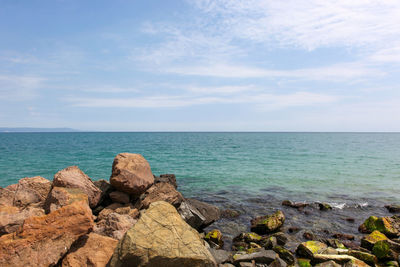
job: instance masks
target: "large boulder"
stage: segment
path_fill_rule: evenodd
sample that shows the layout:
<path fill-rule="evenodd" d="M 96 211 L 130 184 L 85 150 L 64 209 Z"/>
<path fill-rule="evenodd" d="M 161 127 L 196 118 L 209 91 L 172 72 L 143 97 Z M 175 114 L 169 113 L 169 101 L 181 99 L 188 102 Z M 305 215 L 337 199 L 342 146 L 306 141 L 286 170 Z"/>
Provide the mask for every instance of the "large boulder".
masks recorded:
<path fill-rule="evenodd" d="M 113 163 L 112 170 L 112 174 L 110 180 L 111 185 L 115 187 L 118 191 L 124 192 L 137 197 L 141 194 L 145 192 L 154 182 L 154 178 L 149 164 L 143 156 L 139 154 L 121 153 L 116 156 Z"/>
<path fill-rule="evenodd" d="M 18 184 L 8 186 L 0 191 L 0 204 L 19 207 L 24 208 L 28 206 L 42 207 L 43 204 L 51 188 L 51 182 L 43 177 L 38 176 L 34 177 L 29 177 L 23 178 L 19 180 Z"/>
<path fill-rule="evenodd" d="M 81 201 L 87 203 L 87 205 L 89 205 L 88 200 L 88 196 L 79 188 L 54 187 L 51 191 L 46 200 L 44 206 L 46 213 L 49 213 L 54 211 L 64 206 L 69 205 L 76 201 Z"/>
<path fill-rule="evenodd" d="M 105 218 L 96 223 L 93 231 L 98 234 L 110 237 L 115 239 L 120 240 L 124 235 L 137 221 L 135 218 L 128 214 L 120 214 L 116 212 L 111 212 L 113 213 L 108 214 Z"/>
<path fill-rule="evenodd" d="M 202 223 L 200 227 L 200 229 L 204 228 L 208 226 L 214 222 L 220 219 L 221 215 L 219 208 L 215 206 L 195 199 L 189 198 L 186 199 L 187 204 L 191 206 L 195 209 L 200 212 L 200 213 L 204 218 L 205 219 Z"/>
<path fill-rule="evenodd" d="M 89 204 L 91 208 L 95 208 L 100 201 L 102 192 L 97 186 L 95 186 L 91 179 L 82 171 L 76 166 L 70 166 L 56 173 L 54 177 L 53 184 L 54 187 L 78 188 L 88 195 Z"/>
<path fill-rule="evenodd" d="M 395 237 L 399 235 L 400 223 L 400 218 L 396 216 L 390 217 L 382 217 L 370 216 L 369 218 L 364 221 L 364 223 L 359 226 L 359 231 L 363 233 L 370 233 L 376 230 L 390 237 Z"/>
<path fill-rule="evenodd" d="M 86 264 L 86 266 L 101 267 L 105 267 L 110 260 L 112 256 L 116 246 L 118 244 L 118 240 L 93 233 L 91 233 L 79 239 L 71 248 L 69 253 L 65 257 L 62 262 L 62 267 L 80 267 Z"/>
<path fill-rule="evenodd" d="M 110 263 L 110 267 L 123 266 L 215 266 L 216 262 L 205 246 L 198 232 L 184 222 L 173 206 L 168 203 L 163 201 L 159 201 L 151 204 L 148 210 L 143 213 L 139 220 L 125 235 L 119 242 Z"/>
<path fill-rule="evenodd" d="M 266 234 L 274 232 L 278 230 L 283 224 L 285 220 L 285 217 L 282 211 L 279 210 L 274 213 L 270 215 L 263 216 L 257 217 L 251 220 L 251 231 L 255 232 L 259 234 Z"/>
<path fill-rule="evenodd" d="M 380 232 L 376 230 L 375 229 L 372 233 L 366 236 L 361 239 L 361 247 L 371 250 L 376 242 L 385 240 L 389 240 L 388 239 L 385 235 Z"/>
<path fill-rule="evenodd" d="M 169 203 L 178 208 L 184 199 L 181 193 L 176 190 L 174 186 L 169 183 L 160 182 L 160 183 L 155 184 L 148 189 L 141 197 L 142 198 L 143 198 L 140 203 L 141 208 L 143 208 L 147 209 L 150 205 L 151 203 L 159 201 L 164 201 Z"/>
<path fill-rule="evenodd" d="M 0 235 L 15 232 L 23 223 L 25 219 L 34 216 L 39 216 L 44 215 L 44 210 L 40 208 L 30 207 L 23 209 L 13 206 L 6 206 L 0 205 Z"/>
<path fill-rule="evenodd" d="M 88 233 L 93 228 L 93 215 L 86 203 L 78 202 L 72 204 L 61 208 L 45 216 L 31 217 L 25 220 L 23 225 L 15 233 L 4 235 L 0 237 L 0 266 L 54 266 L 68 251 L 71 245 L 80 237 Z"/>

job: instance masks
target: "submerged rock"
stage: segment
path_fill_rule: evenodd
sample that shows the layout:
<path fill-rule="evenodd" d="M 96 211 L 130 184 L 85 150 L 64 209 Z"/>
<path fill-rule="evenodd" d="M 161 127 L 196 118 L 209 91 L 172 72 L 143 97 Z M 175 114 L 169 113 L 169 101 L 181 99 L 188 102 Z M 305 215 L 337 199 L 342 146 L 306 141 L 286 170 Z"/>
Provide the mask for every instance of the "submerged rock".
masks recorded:
<path fill-rule="evenodd" d="M 308 206 L 309 206 L 309 204 L 301 202 L 293 202 L 289 200 L 286 200 L 282 201 L 281 205 L 290 207 L 295 208 L 301 210 Z"/>
<path fill-rule="evenodd" d="M 154 182 L 154 177 L 151 171 L 150 165 L 142 155 L 138 154 L 124 153 L 119 153 L 114 159 L 110 181 L 111 185 L 115 187 L 119 191 L 127 193 L 136 197 L 145 192 Z"/>
<path fill-rule="evenodd" d="M 100 200 L 102 193 L 99 188 L 95 186 L 91 179 L 82 171 L 76 166 L 70 166 L 58 172 L 54 175 L 53 187 L 57 187 L 76 188 L 80 189 L 88 196 L 89 204 L 91 208 L 95 208 L 98 204 Z"/>
<path fill-rule="evenodd" d="M 279 210 L 274 213 L 275 214 L 258 217 L 257 217 L 251 220 L 251 231 L 255 232 L 259 234 L 265 234 L 274 232 L 278 230 L 283 224 L 285 220 L 285 217 L 282 211 Z"/>
<path fill-rule="evenodd" d="M 385 208 L 391 213 L 400 213 L 400 205 L 398 204 L 392 204 L 390 205 L 385 205 Z"/>
<path fill-rule="evenodd" d="M 110 267 L 123 266 L 215 266 L 216 262 L 211 254 L 205 246 L 203 241 L 198 233 L 185 222 L 182 219 L 173 206 L 163 201 L 159 201 L 151 204 L 148 210 L 143 213 L 138 221 L 125 235 L 119 242 L 110 261 Z"/>
<path fill-rule="evenodd" d="M 78 202 L 72 204 L 61 208 L 45 216 L 33 217 L 26 219 L 22 227 L 16 233 L 4 235 L 0 238 L 0 266 L 54 266 L 65 255 L 72 244 L 80 237 L 86 234 L 92 229 L 93 225 L 92 213 L 86 203 Z"/>
<path fill-rule="evenodd" d="M 117 246 L 118 240 L 117 240 L 94 233 L 91 233 L 81 238 L 76 242 L 74 243 L 69 252 L 65 257 L 62 262 L 62 267 L 79 267 L 84 265 L 88 266 L 99 267 L 106 267 L 112 256 L 116 246 Z"/>

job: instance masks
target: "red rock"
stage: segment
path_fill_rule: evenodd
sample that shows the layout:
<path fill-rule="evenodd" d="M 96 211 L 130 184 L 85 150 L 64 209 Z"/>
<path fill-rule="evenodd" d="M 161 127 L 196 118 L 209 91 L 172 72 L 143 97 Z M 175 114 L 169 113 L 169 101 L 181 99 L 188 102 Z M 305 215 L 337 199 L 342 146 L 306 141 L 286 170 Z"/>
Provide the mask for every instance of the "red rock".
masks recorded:
<path fill-rule="evenodd" d="M 44 215 L 44 210 L 40 208 L 30 207 L 23 209 L 13 206 L 6 206 L 0 205 L 0 235 L 11 233 L 16 231 L 23 223 L 26 218 L 33 216 L 39 216 Z"/>
<path fill-rule="evenodd" d="M 88 233 L 93 228 L 93 220 L 91 211 L 85 202 L 75 202 L 72 204 L 61 208 L 45 216 L 31 217 L 25 220 L 24 224 L 15 233 L 4 235 L 0 237 L 0 266 L 6 267 L 9 266 L 51 266 L 56 264 L 68 251 L 71 245 L 80 237 Z"/>
<path fill-rule="evenodd" d="M 116 239 L 120 240 L 124 235 L 124 234 L 138 221 L 131 216 L 127 214 L 119 214 L 115 212 L 111 212 L 106 218 L 99 221 L 95 226 L 93 232 L 102 235 L 110 237 Z"/>
<path fill-rule="evenodd" d="M 88 197 L 90 207 L 92 208 L 96 207 L 100 200 L 102 192 L 99 188 L 95 186 L 95 185 L 87 175 L 76 166 L 71 166 L 67 168 L 60 171 L 55 174 L 53 182 L 53 187 L 57 187 L 78 188 L 82 190 Z"/>
<path fill-rule="evenodd" d="M 82 201 L 86 203 L 89 205 L 88 201 L 88 197 L 81 189 L 77 188 L 54 187 L 51 191 L 46 200 L 44 206 L 46 213 L 52 212 L 64 206 L 69 205 L 76 201 Z"/>
<path fill-rule="evenodd" d="M 159 201 L 164 201 L 169 203 L 176 207 L 179 207 L 181 203 L 184 199 L 180 192 L 177 191 L 174 186 L 169 183 L 160 182 L 160 183 L 155 184 L 148 189 L 144 195 L 144 199 L 141 202 L 140 206 L 143 208 L 147 209 L 150 205 L 151 203 Z"/>
<path fill-rule="evenodd" d="M 114 250 L 118 243 L 118 240 L 100 235 L 93 233 L 91 233 L 79 239 L 71 248 L 71 252 L 63 259 L 62 263 L 62 267 L 82 267 L 84 262 L 87 266 L 100 267 L 105 267 L 110 260 L 113 254 Z"/>
<path fill-rule="evenodd" d="M 121 153 L 116 156 L 114 160 L 112 170 L 112 174 L 110 178 L 110 183 L 119 191 L 127 193 L 131 195 L 138 196 L 146 191 L 154 182 L 154 178 L 149 164 L 142 155 L 137 154 L 125 153 Z"/>
<path fill-rule="evenodd" d="M 109 195 L 112 201 L 117 203 L 126 204 L 130 202 L 130 198 L 128 194 L 118 191 L 114 191 L 109 194 Z"/>

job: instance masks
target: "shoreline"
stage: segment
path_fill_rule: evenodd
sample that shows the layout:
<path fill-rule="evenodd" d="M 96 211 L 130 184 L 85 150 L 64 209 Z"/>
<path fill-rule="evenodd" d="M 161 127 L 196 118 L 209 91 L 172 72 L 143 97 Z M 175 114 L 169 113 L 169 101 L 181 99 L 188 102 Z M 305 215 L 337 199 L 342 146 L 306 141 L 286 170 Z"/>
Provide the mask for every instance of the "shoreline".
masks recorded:
<path fill-rule="evenodd" d="M 255 264 L 268 264 L 259 266 L 289 266 L 294 265 L 309 266 L 332 261 L 338 264 L 348 266 L 365 266 L 361 264 L 385 264 L 399 261 L 400 243 L 396 237 L 400 236 L 400 217 L 389 217 L 389 211 L 400 212 L 400 206 L 393 206 L 375 213 L 367 206 L 335 208 L 326 203 L 316 202 L 293 202 L 289 200 L 272 202 L 265 199 L 249 199 L 252 205 L 223 207 L 226 203 L 201 198 L 204 202 L 195 199 L 185 198 L 179 191 L 175 175 L 169 174 L 154 176 L 147 161 L 138 154 L 121 153 L 114 160 L 110 182 L 103 180 L 93 181 L 75 165 L 57 172 L 52 182 L 42 177 L 23 178 L 16 184 L 0 189 L 0 212 L 3 218 L 0 224 L 0 263 L 5 266 L 29 264 L 40 266 L 48 266 L 55 264 L 62 266 L 78 266 L 79 261 L 89 258 L 88 251 L 96 249 L 96 243 L 108 243 L 107 249 L 98 251 L 103 254 L 93 259 L 100 266 L 124 266 L 122 252 L 118 249 L 126 240 L 126 235 L 136 239 L 135 233 L 146 218 L 153 212 L 161 213 L 171 208 L 168 217 L 162 218 L 168 224 L 169 216 L 175 220 L 182 220 L 181 227 L 193 232 L 192 241 L 198 251 L 203 251 L 201 255 L 183 255 L 179 248 L 164 248 L 165 251 L 158 251 L 156 247 L 151 246 L 151 250 L 157 251 L 156 256 L 166 264 L 172 260 L 165 253 L 173 254 L 179 252 L 175 259 L 181 259 L 194 265 L 183 264 L 183 266 L 214 266 L 218 264 L 241 266 L 256 266 Z M 380 230 L 386 253 L 384 257 L 373 250 L 375 244 L 365 245 L 365 239 L 376 230 Z M 50 225 L 49 219 L 55 216 L 64 218 L 65 228 L 49 234 L 43 240 L 36 240 Z M 144 267 L 153 261 L 134 251 L 129 251 Z M 84 215 L 81 222 L 72 222 L 70 216 L 74 213 Z M 27 260 L 40 255 L 46 258 L 33 263 Z M 55 237 L 61 235 L 72 236 L 64 240 L 55 241 Z M 28 226 L 33 223 L 39 223 L 34 233 Z M 87 227 L 77 234 L 79 228 L 76 223 Z M 144 237 L 137 242 L 151 242 Z M 58 252 L 58 246 L 64 246 L 64 250 Z M 187 238 L 185 234 L 174 238 Z M 54 244 L 54 250 L 49 248 L 49 244 Z M 40 248 L 47 248 L 47 251 L 38 251 Z M 371 220 L 372 215 L 379 215 Z M 381 220 L 385 222 L 382 229 Z"/>

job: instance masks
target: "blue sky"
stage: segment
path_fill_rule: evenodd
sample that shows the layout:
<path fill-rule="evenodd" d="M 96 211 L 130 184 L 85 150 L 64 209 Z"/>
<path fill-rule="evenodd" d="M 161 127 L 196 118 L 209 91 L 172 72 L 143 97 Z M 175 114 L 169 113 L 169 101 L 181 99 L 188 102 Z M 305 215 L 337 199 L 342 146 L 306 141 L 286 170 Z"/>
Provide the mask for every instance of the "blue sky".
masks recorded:
<path fill-rule="evenodd" d="M 0 0 L 0 127 L 70 127 L 83 130 L 140 131 L 400 131 L 400 1 L 396 0 L 306 0 L 290 0 L 286 1 L 258 0 L 130 1 L 126 0 L 104 1 L 35 1 Z"/>

